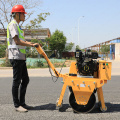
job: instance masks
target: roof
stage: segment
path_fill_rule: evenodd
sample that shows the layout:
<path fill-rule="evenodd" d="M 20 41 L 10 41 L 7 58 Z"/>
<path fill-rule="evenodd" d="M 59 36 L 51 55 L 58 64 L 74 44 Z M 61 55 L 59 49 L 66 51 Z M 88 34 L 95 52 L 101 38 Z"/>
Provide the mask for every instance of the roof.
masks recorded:
<path fill-rule="evenodd" d="M 27 29 L 23 29 L 25 33 L 25 35 L 32 35 L 30 34 L 35 35 L 37 34 L 42 35 L 46 35 L 44 34 L 49 35 L 51 36 L 51 32 L 50 32 L 49 28 L 42 28 L 40 29 L 33 29 L 31 30 Z M 0 29 L 0 36 L 6 36 L 6 35 L 4 31 L 4 29 Z M 6 28 L 5 31 L 7 32 Z"/>
<path fill-rule="evenodd" d="M 27 29 L 23 29 L 25 35 L 25 39 L 29 40 L 34 39 L 38 38 L 36 39 L 42 39 L 42 40 L 46 39 L 46 38 L 51 36 L 51 32 L 50 32 L 49 28 L 43 28 L 39 29 L 33 29 L 31 30 Z M 0 41 L 3 42 L 5 41 L 6 37 L 6 35 L 3 29 L 0 29 Z M 6 28 L 5 31 L 7 32 Z"/>

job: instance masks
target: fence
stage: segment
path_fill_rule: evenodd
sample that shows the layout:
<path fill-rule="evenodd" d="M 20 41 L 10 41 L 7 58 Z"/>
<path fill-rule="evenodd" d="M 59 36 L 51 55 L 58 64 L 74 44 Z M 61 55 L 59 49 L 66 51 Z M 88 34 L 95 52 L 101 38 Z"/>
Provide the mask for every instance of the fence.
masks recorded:
<path fill-rule="evenodd" d="M 68 57 L 69 58 L 75 57 L 75 52 L 62 52 L 62 57 L 64 58 Z"/>

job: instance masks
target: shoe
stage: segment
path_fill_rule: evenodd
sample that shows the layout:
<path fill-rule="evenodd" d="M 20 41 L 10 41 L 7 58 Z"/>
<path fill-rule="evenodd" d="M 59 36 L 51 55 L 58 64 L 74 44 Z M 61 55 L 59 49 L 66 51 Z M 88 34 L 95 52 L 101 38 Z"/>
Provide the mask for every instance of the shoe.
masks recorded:
<path fill-rule="evenodd" d="M 29 110 L 35 107 L 31 106 L 25 104 L 21 106 L 24 107 L 22 108 L 29 109 Z"/>
<path fill-rule="evenodd" d="M 14 109 L 17 111 L 20 112 L 27 112 L 29 111 L 21 106 L 18 107 Z"/>

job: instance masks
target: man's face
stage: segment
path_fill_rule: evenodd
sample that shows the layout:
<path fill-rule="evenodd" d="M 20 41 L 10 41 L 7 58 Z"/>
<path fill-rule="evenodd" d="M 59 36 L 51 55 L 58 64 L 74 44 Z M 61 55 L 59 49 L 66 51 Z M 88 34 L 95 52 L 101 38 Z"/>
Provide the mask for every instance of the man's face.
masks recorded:
<path fill-rule="evenodd" d="M 20 22 L 20 21 L 23 21 L 24 22 L 25 21 L 25 14 L 24 13 L 20 13 L 20 16 L 19 16 L 19 13 L 16 13 L 15 19 L 18 20 Z M 19 18 L 20 17 L 20 18 Z"/>
<path fill-rule="evenodd" d="M 24 22 L 25 20 L 25 15 L 26 14 L 22 13 L 20 15 L 20 20 Z"/>

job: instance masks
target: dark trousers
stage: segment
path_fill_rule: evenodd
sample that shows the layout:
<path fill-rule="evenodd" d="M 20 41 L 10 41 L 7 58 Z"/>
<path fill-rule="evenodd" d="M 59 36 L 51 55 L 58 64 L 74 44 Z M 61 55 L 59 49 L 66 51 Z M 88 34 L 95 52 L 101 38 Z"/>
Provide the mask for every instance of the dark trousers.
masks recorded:
<path fill-rule="evenodd" d="M 27 86 L 29 82 L 29 79 L 26 65 L 26 61 L 24 60 L 15 60 L 11 59 L 10 62 L 12 64 L 13 70 L 13 80 L 12 89 L 12 93 L 14 105 L 15 107 L 19 107 L 21 104 L 21 106 L 25 104 L 25 97 Z"/>

